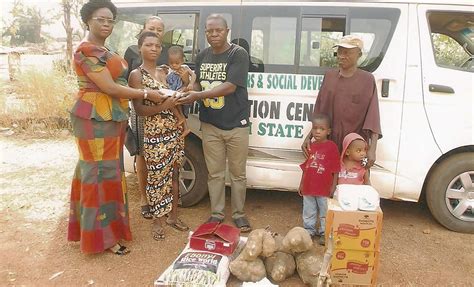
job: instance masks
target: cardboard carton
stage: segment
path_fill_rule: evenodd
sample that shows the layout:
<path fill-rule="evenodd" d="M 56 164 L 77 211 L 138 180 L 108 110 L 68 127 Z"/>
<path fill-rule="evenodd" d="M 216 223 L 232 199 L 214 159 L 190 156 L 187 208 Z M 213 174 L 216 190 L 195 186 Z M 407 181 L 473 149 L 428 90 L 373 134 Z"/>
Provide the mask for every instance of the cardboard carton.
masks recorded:
<path fill-rule="evenodd" d="M 210 223 L 205 223 L 199 226 L 193 233 L 190 240 L 190 247 L 196 250 L 209 251 L 225 255 L 229 255 L 233 253 L 239 241 L 240 235 L 240 229 L 236 228 L 236 227 L 216 222 Z"/>
<path fill-rule="evenodd" d="M 379 264 L 379 251 L 369 251 L 347 250 L 338 250 L 333 250 L 333 256 L 331 261 L 330 274 L 333 283 L 338 284 L 375 285 Z"/>
<path fill-rule="evenodd" d="M 373 211 L 350 211 L 342 210 L 337 201 L 331 198 L 328 203 L 328 211 L 326 217 L 326 242 L 328 242 L 328 237 L 332 229 L 334 248 L 335 249 L 370 251 L 380 251 L 380 244 L 383 214 L 380 207 Z"/>

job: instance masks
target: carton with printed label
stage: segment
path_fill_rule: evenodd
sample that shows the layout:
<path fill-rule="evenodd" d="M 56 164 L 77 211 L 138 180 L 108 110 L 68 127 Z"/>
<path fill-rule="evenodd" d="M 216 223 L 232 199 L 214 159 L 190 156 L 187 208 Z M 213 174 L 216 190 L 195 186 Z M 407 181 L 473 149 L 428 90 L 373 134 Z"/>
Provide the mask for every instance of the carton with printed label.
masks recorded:
<path fill-rule="evenodd" d="M 330 267 L 330 271 L 332 283 L 337 284 L 346 284 L 369 285 L 375 285 L 377 276 L 379 257 L 379 251 L 342 250 L 338 249 L 333 250 L 333 255 Z"/>
<path fill-rule="evenodd" d="M 379 263 L 379 257 L 383 215 L 382 211 L 379 207 L 374 211 L 348 211 L 341 208 L 337 200 L 330 199 L 328 203 L 328 210 L 326 218 L 326 244 L 333 244 L 333 254 L 330 265 L 330 274 L 333 283 L 338 284 L 375 285 Z M 329 234 L 332 234 L 332 242 L 329 238 Z"/>
<path fill-rule="evenodd" d="M 374 211 L 347 211 L 342 209 L 337 201 L 331 198 L 328 203 L 328 211 L 326 217 L 326 242 L 329 242 L 328 237 L 331 232 L 333 236 L 333 244 L 334 249 L 356 250 L 365 251 L 380 251 L 380 244 L 383 214 L 380 208 Z"/>

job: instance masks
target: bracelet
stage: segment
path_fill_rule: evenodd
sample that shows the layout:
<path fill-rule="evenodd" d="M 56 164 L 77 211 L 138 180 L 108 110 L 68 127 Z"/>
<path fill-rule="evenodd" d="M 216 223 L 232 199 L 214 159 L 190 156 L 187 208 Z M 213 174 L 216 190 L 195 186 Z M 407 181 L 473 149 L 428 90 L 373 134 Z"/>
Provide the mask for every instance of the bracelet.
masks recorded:
<path fill-rule="evenodd" d="M 148 93 L 146 89 L 143 89 L 143 93 L 144 93 L 143 95 L 143 99 L 147 99 L 148 95 Z"/>

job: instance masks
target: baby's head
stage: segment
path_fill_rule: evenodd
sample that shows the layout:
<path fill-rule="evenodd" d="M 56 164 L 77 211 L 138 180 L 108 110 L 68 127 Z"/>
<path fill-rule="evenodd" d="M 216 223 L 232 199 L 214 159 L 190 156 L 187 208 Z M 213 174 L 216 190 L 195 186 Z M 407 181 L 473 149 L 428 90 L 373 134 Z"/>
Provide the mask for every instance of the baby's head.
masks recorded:
<path fill-rule="evenodd" d="M 367 153 L 367 142 L 359 135 L 355 133 L 350 133 L 352 134 L 347 135 L 344 140 L 343 146 L 347 148 L 343 151 L 343 157 L 348 160 L 362 162 L 362 160 L 366 157 Z"/>
<path fill-rule="evenodd" d="M 173 46 L 169 48 L 168 53 L 168 64 L 172 70 L 177 70 L 182 66 L 180 65 L 184 64 L 185 58 L 184 52 L 182 47 L 178 46 Z"/>
<path fill-rule="evenodd" d="M 314 114 L 312 120 L 312 128 L 311 133 L 316 142 L 323 142 L 327 140 L 328 136 L 331 132 L 330 119 L 326 114 Z"/>

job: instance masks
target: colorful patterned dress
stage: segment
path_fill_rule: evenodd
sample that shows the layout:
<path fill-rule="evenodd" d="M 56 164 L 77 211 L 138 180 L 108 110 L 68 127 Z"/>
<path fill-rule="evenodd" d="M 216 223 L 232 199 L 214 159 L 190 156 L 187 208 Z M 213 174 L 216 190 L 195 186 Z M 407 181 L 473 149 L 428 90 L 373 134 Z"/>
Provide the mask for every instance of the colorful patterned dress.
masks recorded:
<path fill-rule="evenodd" d="M 173 164 L 177 163 L 180 167 L 184 160 L 184 138 L 181 137 L 182 131 L 178 125 L 177 119 L 173 114 L 171 110 L 165 110 L 155 115 L 146 117 L 144 124 L 144 155 L 148 171 L 146 192 L 151 208 L 152 214 L 156 217 L 161 217 L 171 211 L 173 202 L 172 189 Z M 144 69 L 140 68 L 142 75 L 142 85 L 149 89 L 158 89 L 166 87 L 164 84 L 157 81 Z M 154 105 L 156 104 L 148 100 L 144 100 L 144 105 Z"/>
<path fill-rule="evenodd" d="M 128 99 L 122 99 L 114 98 L 104 93 L 87 77 L 87 73 L 100 72 L 105 68 L 109 70 L 114 81 L 121 85 L 128 85 L 124 76 L 128 65 L 121 57 L 105 48 L 84 41 L 79 46 L 74 55 L 74 63 L 79 85 L 78 98 L 71 111 L 71 120 L 74 134 L 79 152 L 79 160 L 76 167 L 72 183 L 68 236 L 68 241 L 80 241 L 81 251 L 85 253 L 99 253 L 113 246 L 121 239 L 128 240 L 132 239 L 129 223 L 128 204 L 123 164 L 123 145 L 128 116 Z M 95 63 L 90 58 L 95 58 L 99 61 Z"/>

